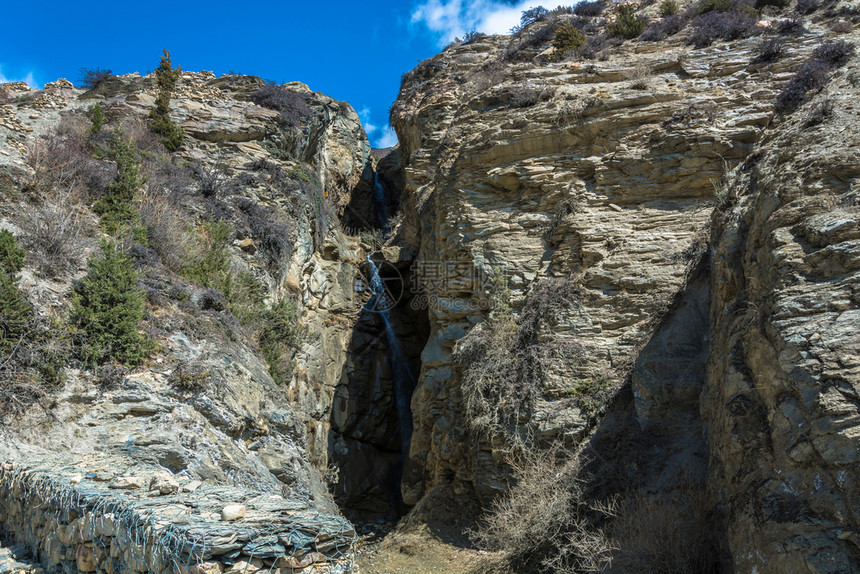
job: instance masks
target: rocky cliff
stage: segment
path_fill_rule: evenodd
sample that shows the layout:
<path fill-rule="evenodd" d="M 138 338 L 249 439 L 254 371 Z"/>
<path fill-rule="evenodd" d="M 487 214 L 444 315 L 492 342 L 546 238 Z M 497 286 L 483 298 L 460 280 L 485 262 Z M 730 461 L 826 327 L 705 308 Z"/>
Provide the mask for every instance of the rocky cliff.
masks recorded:
<path fill-rule="evenodd" d="M 536 443 L 578 445 L 595 461 L 599 491 L 665 493 L 690 483 L 707 484 L 724 521 L 725 556 L 711 559 L 739 572 L 847 572 L 857 568 L 850 470 L 857 449 L 854 362 L 853 239 L 857 124 L 850 114 L 858 93 L 853 66 L 843 69 L 823 94 L 790 117 L 776 111 L 775 100 L 793 74 L 831 34 L 826 23 L 807 22 L 807 32 L 783 38 L 786 57 L 762 62 L 759 37 L 692 48 L 686 35 L 616 47 L 598 60 L 554 60 L 540 43 L 525 56 L 511 54 L 517 38 L 477 36 L 453 45 L 405 75 L 391 118 L 399 137 L 405 214 L 394 239 L 415 255 L 415 268 L 446 264 L 446 279 L 425 284 L 431 330 L 413 403 L 415 429 L 403 479 L 403 499 L 426 510 L 453 494 L 487 503 L 511 485 L 510 431 Z M 538 313 L 539 377 L 532 395 L 521 385 L 517 396 L 498 394 L 496 409 L 517 398 L 529 405 L 489 433 L 474 420 L 475 368 L 462 348 L 488 315 L 481 308 L 488 284 L 472 281 L 474 271 L 503 274 L 519 319 Z M 520 369 L 529 355 L 514 345 L 510 369 Z M 540 304 L 552 290 L 562 305 Z M 781 21 L 764 19 L 758 27 L 776 29 Z M 825 142 L 843 141 L 835 154 Z"/>
<path fill-rule="evenodd" d="M 394 538 L 387 551 L 418 556 L 445 535 L 463 547 L 462 529 L 523 483 L 523 452 L 579 453 L 579 465 L 549 466 L 534 482 L 570 474 L 588 512 L 586 540 L 614 537 L 613 572 L 641 571 L 651 544 L 658 544 L 665 571 L 838 573 L 860 568 L 856 491 L 858 379 L 857 294 L 858 63 L 851 55 L 857 8 L 832 3 L 804 21 L 785 17 L 810 8 L 719 4 L 749 28 L 700 41 L 705 3 L 680 7 L 691 24 L 670 32 L 656 5 L 637 7 L 662 33 L 649 41 L 593 39 L 621 19 L 621 10 L 591 3 L 585 16 L 563 9 L 543 16 L 513 36 L 469 35 L 405 75 L 390 117 L 401 145 L 382 159 L 373 156 L 355 110 L 296 82 L 275 88 L 254 77 L 183 73 L 171 103 L 171 115 L 186 133 L 182 148 L 170 155 L 144 126 L 157 94 L 153 76 L 110 77 L 90 91 L 61 80 L 38 90 L 6 84 L 0 114 L 0 228 L 11 231 L 27 251 L 16 283 L 34 312 L 29 364 L 14 351 L 0 363 L 4 381 L 0 524 L 50 567 L 91 571 L 352 571 L 353 518 L 398 517 L 412 508 L 405 530 L 429 521 L 433 533 L 420 540 Z M 131 371 L 113 363 L 93 368 L 66 352 L 81 335 L 66 326 L 75 293 L 102 236 L 94 208 L 118 169 L 104 149 L 123 134 L 135 137 L 144 179 L 135 204 L 149 240 L 128 233 L 118 240 L 133 260 L 146 305 L 141 330 L 155 342 L 148 360 Z M 589 41 L 573 54 L 551 46 L 556 28 L 566 21 L 586 31 Z M 463 557 L 452 549 L 444 568 L 463 572 Z M 97 102 L 107 127 L 92 128 Z M 536 489 L 535 507 L 555 502 Z M 549 567 L 543 555 L 522 569 Z"/>
<path fill-rule="evenodd" d="M 690 264 L 705 242 L 713 208 L 714 181 L 747 155 L 773 117 L 772 102 L 778 86 L 771 78 L 801 61 L 805 48 L 800 42 L 795 60 L 757 69 L 748 66 L 754 41 L 697 51 L 693 58 L 684 46 L 642 46 L 638 54 L 598 63 L 522 64 L 506 67 L 489 88 L 478 91 L 487 69 L 503 58 L 507 39 L 491 37 L 449 49 L 408 74 L 392 117 L 400 139 L 411 219 L 400 229 L 421 261 L 465 263 L 467 268 L 503 269 L 509 280 L 514 303 L 522 306 L 531 287 L 546 277 L 569 277 L 579 286 L 575 308 L 546 319 L 548 331 L 575 341 L 586 360 L 560 356 L 549 371 L 533 421 L 548 440 L 565 434 L 581 440 L 590 426 L 584 413 L 565 394 L 583 380 L 605 379 L 610 385 L 623 379 L 671 303 L 686 286 Z M 481 496 L 490 498 L 505 484 L 495 467 L 491 444 L 472 445 L 471 452 L 451 452 L 467 446 L 452 438 L 468 428 L 450 392 L 459 379 L 451 360 L 454 343 L 482 316 L 468 306 L 472 294 L 450 279 L 432 293 L 445 304 L 430 309 L 432 335 L 422 357 L 422 381 L 414 399 L 417 425 L 410 457 L 418 474 L 405 487 L 412 503 L 454 467 L 457 481 L 473 485 Z M 660 408 L 673 401 L 654 398 L 668 386 L 653 379 L 664 370 L 659 364 L 636 378 L 639 409 L 645 420 L 666 424 Z M 528 107 L 511 101 L 519 91 L 531 88 L 541 93 Z M 637 67 L 649 70 L 644 87 L 631 80 Z M 691 390 L 676 389 L 696 402 L 698 391 L 693 381 Z M 462 311 L 449 310 L 460 299 Z M 806 50 L 816 41 L 809 37 Z"/>
<path fill-rule="evenodd" d="M 184 72 L 172 101 L 172 114 L 186 135 L 182 149 L 170 158 L 143 126 L 156 93 L 152 76 L 111 77 L 91 92 L 61 80 L 38 91 L 14 84 L 2 109 L 0 165 L 4 176 L 2 226 L 18 236 L 28 252 L 18 282 L 38 317 L 62 322 L 67 315 L 74 282 L 82 276 L 85 257 L 96 253 L 98 232 L 89 205 L 113 166 L 82 146 L 94 103 L 102 106 L 107 127 L 135 137 L 146 178 L 139 207 L 149 243 L 129 245 L 147 298 L 144 329 L 158 346 L 148 363 L 131 372 L 117 365 L 88 370 L 76 362 L 63 369 L 63 384 L 44 397 L 13 385 L 24 374 L 4 367 L 4 406 L 14 405 L 2 430 L 2 453 L 22 478 L 11 478 L 9 496 L 24 496 L 14 484 L 32 471 L 36 484 L 52 484 L 53 500 L 76 499 L 81 508 L 56 506 L 61 520 L 71 521 L 81 513 L 94 519 L 102 508 L 123 516 L 125 532 L 132 533 L 148 519 L 169 524 L 176 491 L 198 498 L 199 515 L 187 521 L 200 532 L 221 528 L 215 551 L 183 553 L 185 561 L 216 560 L 224 570 L 237 563 L 252 570 L 281 561 L 278 567 L 336 564 L 339 572 L 351 569 L 352 529 L 340 516 L 324 481 L 329 440 L 328 414 L 358 307 L 353 283 L 362 260 L 360 244 L 342 233 L 337 220 L 369 161 L 369 146 L 357 115 L 349 106 L 295 83 L 279 89 L 302 98 L 307 111 L 294 126 L 284 121 L 279 111 L 253 104 L 248 98 L 265 84 L 258 78 Z M 269 302 L 289 299 L 297 301 L 298 319 L 311 334 L 294 353 L 295 369 L 276 384 L 260 351 L 255 325 L 238 323 L 240 300 Z M 240 282 L 229 295 L 230 283 L 208 285 L 206 276 L 188 281 L 188 260 L 200 255 L 213 221 L 221 221 L 229 232 L 212 253 L 224 253 L 225 276 Z M 218 523 L 222 507 L 230 502 L 248 505 L 248 515 L 230 526 L 256 529 L 239 544 Z M 303 522 L 300 537 L 263 548 L 256 538 L 289 516 Z M 74 561 L 75 547 L 61 531 L 59 539 L 42 537 L 44 563 L 61 564 L 70 545 Z M 6 532 L 43 532 L 42 523 L 16 522 L 19 510 L 5 509 Z M 126 567 L 157 571 L 170 565 L 158 566 L 123 546 Z M 161 499 L 147 502 L 153 477 L 167 475 Z M 110 571 L 115 554 L 98 552 L 92 567 Z M 79 538 L 91 549 L 111 542 L 98 532 Z M 59 266 L 44 246 L 67 247 Z M 282 501 L 252 502 L 269 494 Z M 326 552 L 322 540 L 334 542 Z M 47 510 L 41 520 L 55 519 Z M 50 504 L 36 497 L 31 504 Z"/>
<path fill-rule="evenodd" d="M 731 203 L 715 215 L 711 309 L 711 349 L 702 406 L 709 444 L 710 483 L 725 506 L 729 540 L 737 571 L 849 572 L 858 569 L 857 510 L 858 333 L 857 258 L 858 129 L 856 107 L 860 70 L 855 59 L 808 105 L 807 114 L 799 113 L 768 133 L 730 185 Z M 810 113 L 824 105 L 829 109 L 823 121 Z"/>

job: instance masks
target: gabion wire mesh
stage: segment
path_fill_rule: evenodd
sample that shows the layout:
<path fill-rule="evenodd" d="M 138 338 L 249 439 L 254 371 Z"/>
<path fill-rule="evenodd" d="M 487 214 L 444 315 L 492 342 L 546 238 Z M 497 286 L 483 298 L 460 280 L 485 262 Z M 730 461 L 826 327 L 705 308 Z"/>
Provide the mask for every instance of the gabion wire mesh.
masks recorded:
<path fill-rule="evenodd" d="M 31 509 L 39 508 L 55 531 L 75 523 L 76 543 L 92 542 L 110 556 L 110 539 L 130 550 L 153 572 L 168 570 L 187 573 L 189 567 L 213 560 L 229 565 L 258 558 L 272 571 L 280 564 L 318 564 L 318 571 L 348 572 L 354 559 L 355 532 L 350 523 L 342 517 L 320 513 L 306 503 L 274 495 L 231 487 L 204 487 L 192 492 L 158 497 L 144 491 L 115 491 L 92 479 L 71 482 L 78 469 L 37 462 L 0 467 L 0 510 L 6 511 L 11 501 L 17 501 Z M 226 501 L 240 501 L 248 510 L 247 517 L 237 522 L 220 521 L 220 512 Z M 34 555 L 45 550 L 33 547 Z M 281 558 L 297 560 L 284 562 Z"/>

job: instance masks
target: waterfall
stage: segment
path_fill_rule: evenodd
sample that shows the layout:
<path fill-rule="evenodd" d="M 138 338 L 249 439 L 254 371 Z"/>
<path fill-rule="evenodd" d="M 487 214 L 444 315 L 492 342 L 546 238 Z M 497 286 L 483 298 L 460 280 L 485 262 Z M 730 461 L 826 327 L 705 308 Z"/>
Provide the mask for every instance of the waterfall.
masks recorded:
<path fill-rule="evenodd" d="M 377 173 L 374 171 L 373 189 L 374 187 L 374 202 L 375 204 L 377 217 L 379 221 L 379 226 L 385 236 L 387 236 L 389 232 L 389 216 L 387 206 L 387 201 L 385 188 L 379 178 Z"/>
<path fill-rule="evenodd" d="M 365 309 L 378 313 L 383 321 L 388 349 L 388 354 L 394 385 L 395 402 L 402 447 L 404 455 L 407 453 L 412 432 L 412 416 L 410 402 L 412 391 L 414 387 L 414 379 L 391 322 L 390 309 L 392 302 L 374 262 L 367 255 L 373 296 Z"/>

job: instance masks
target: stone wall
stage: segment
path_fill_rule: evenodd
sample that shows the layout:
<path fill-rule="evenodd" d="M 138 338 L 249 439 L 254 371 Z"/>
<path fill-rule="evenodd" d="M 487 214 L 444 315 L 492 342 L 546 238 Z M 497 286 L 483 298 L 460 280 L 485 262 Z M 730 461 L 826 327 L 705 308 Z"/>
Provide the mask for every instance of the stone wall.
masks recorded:
<path fill-rule="evenodd" d="M 82 473 L 75 463 L 49 460 L 4 463 L 0 472 L 0 531 L 9 541 L 25 545 L 46 572 L 114 574 L 120 572 L 202 574 L 273 572 L 282 573 L 303 572 L 312 574 L 352 572 L 354 530 L 342 517 L 322 515 L 302 502 L 231 487 L 209 487 L 159 474 L 128 476 L 101 483 L 98 473 Z"/>

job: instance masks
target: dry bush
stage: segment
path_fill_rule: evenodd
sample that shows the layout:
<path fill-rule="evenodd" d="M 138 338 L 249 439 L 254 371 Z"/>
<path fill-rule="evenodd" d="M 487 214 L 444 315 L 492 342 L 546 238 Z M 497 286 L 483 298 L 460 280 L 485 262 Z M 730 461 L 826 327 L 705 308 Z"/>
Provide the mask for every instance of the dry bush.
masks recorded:
<path fill-rule="evenodd" d="M 135 144 L 144 159 L 154 160 L 159 157 L 166 158 L 169 154 L 159 136 L 152 131 L 143 119 L 135 115 L 125 117 L 120 125 L 120 130 L 125 137 L 134 141 Z"/>
<path fill-rule="evenodd" d="M 294 91 L 286 86 L 267 84 L 251 94 L 250 100 L 258 105 L 280 112 L 282 123 L 287 126 L 299 126 L 313 113 L 308 103 L 308 96 Z"/>
<path fill-rule="evenodd" d="M 522 423 L 529 420 L 535 402 L 540 398 L 544 383 L 544 374 L 550 364 L 558 360 L 567 362 L 581 360 L 583 348 L 575 341 L 553 337 L 549 340 L 540 340 L 546 320 L 577 304 L 580 289 L 576 280 L 569 278 L 548 278 L 535 283 L 528 296 L 526 305 L 518 317 L 514 317 L 509 300 L 510 295 L 504 277 L 497 274 L 492 278 L 489 293 L 492 309 L 487 322 L 477 326 L 455 346 L 454 361 L 463 371 L 461 390 L 468 419 L 473 429 L 492 439 L 503 438 L 514 450 L 532 444 L 531 429 Z"/>
<path fill-rule="evenodd" d="M 614 514 L 614 505 L 610 503 L 601 504 L 588 501 L 584 493 L 580 461 L 558 447 L 546 450 L 523 452 L 511 462 L 515 484 L 492 507 L 473 533 L 476 542 L 484 548 L 503 551 L 513 567 L 539 573 L 570 574 L 602 571 L 610 561 L 613 548 L 604 530 L 604 522 Z"/>
<path fill-rule="evenodd" d="M 269 265 L 274 269 L 278 269 L 281 264 L 289 260 L 292 252 L 291 238 L 295 237 L 295 227 L 285 218 L 278 218 L 277 213 L 272 209 L 261 205 L 247 198 L 239 198 L 236 204 L 239 209 L 239 213 L 252 237 L 258 242 L 268 260 Z"/>
<path fill-rule="evenodd" d="M 583 99 L 578 99 L 571 101 L 566 101 L 558 103 L 554 123 L 559 128 L 566 128 L 581 120 L 584 112 L 587 108 L 587 101 Z"/>
<path fill-rule="evenodd" d="M 855 51 L 855 46 L 851 43 L 844 40 L 837 40 L 829 42 L 825 42 L 816 47 L 811 58 L 825 63 L 834 68 L 844 65 L 853 55 Z"/>
<path fill-rule="evenodd" d="M 800 14 L 807 15 L 811 14 L 816 11 L 820 7 L 819 0 L 798 0 L 795 7 L 795 11 Z"/>
<path fill-rule="evenodd" d="M 508 105 L 513 108 L 524 108 L 533 106 L 541 102 L 547 101 L 552 98 L 552 90 L 542 83 L 537 85 L 526 82 L 522 82 L 521 84 L 507 88 L 506 93 Z"/>
<path fill-rule="evenodd" d="M 515 26 L 511 29 L 511 34 L 518 34 L 533 24 L 545 20 L 550 14 L 549 10 L 548 10 L 542 6 L 539 6 L 534 8 L 528 9 L 522 12 L 520 24 Z"/>
<path fill-rule="evenodd" d="M 498 62 L 494 62 L 470 74 L 469 81 L 473 86 L 476 93 L 482 93 L 491 88 L 503 82 L 505 78 L 505 73 L 504 66 Z"/>
<path fill-rule="evenodd" d="M 543 235 L 543 240 L 549 243 L 566 217 L 578 213 L 582 207 L 580 203 L 567 199 L 558 204 L 556 211 L 551 217 L 549 225 Z M 570 113 L 568 110 L 564 113 Z"/>
<path fill-rule="evenodd" d="M 509 435 L 507 439 L 515 443 L 522 440 L 518 433 L 517 424 L 523 417 L 528 418 L 528 414 L 539 395 L 536 378 L 529 373 L 533 358 L 530 348 L 516 349 L 516 331 L 513 325 L 494 325 L 492 321 L 477 326 L 456 344 L 454 361 L 463 368 L 463 382 L 461 389 L 470 426 L 489 435 L 499 434 Z"/>
<path fill-rule="evenodd" d="M 92 158 L 85 139 L 86 121 L 79 118 L 63 120 L 53 135 L 31 144 L 28 149 L 28 161 L 33 170 L 32 180 L 26 186 L 29 202 L 20 208 L 25 244 L 35 257 L 35 264 L 40 273 L 46 276 L 57 277 L 77 269 L 84 249 L 88 229 L 84 207 L 88 194 L 101 192 L 112 177 L 114 168 L 105 162 Z"/>
<path fill-rule="evenodd" d="M 679 33 L 686 25 L 688 20 L 685 14 L 669 14 L 660 19 L 650 22 L 643 33 L 639 36 L 639 41 L 652 42 L 660 41 Z"/>
<path fill-rule="evenodd" d="M 835 24 L 848 24 L 860 22 L 860 7 L 845 5 L 839 6 L 839 2 L 828 2 L 829 6 L 824 13 L 825 18 L 839 19 L 840 21 Z"/>
<path fill-rule="evenodd" d="M 853 26 L 851 22 L 847 20 L 839 20 L 832 23 L 830 27 L 831 31 L 841 34 L 846 34 L 852 32 Z"/>
<path fill-rule="evenodd" d="M 511 61 L 525 61 L 529 59 L 538 51 L 545 49 L 547 45 L 551 42 L 554 36 L 554 27 L 550 24 L 539 26 L 531 26 L 516 34 L 514 36 L 508 45 L 505 52 L 504 59 Z"/>
<path fill-rule="evenodd" d="M 756 54 L 750 64 L 770 63 L 778 60 L 785 54 L 785 41 L 778 38 L 769 38 L 759 43 L 756 49 Z"/>
<path fill-rule="evenodd" d="M 652 76 L 652 70 L 647 64 L 639 63 L 625 74 L 630 83 L 630 88 L 638 90 L 643 90 L 648 89 L 651 76 Z"/>
<path fill-rule="evenodd" d="M 150 193 L 159 194 L 169 197 L 172 202 L 178 202 L 193 193 L 195 185 L 191 168 L 184 165 L 178 165 L 169 161 L 167 156 L 150 156 L 144 155 L 144 161 L 140 167 L 140 172 Z"/>
<path fill-rule="evenodd" d="M 41 403 L 46 409 L 51 407 L 50 393 L 61 386 L 64 380 L 63 368 L 70 358 L 70 339 L 67 329 L 55 321 L 34 316 L 30 321 L 25 332 L 9 346 L 0 345 L 0 379 L 3 383 L 0 387 L 0 416 L 10 413 L 20 413 L 33 403 Z M 0 344 L 4 338 L 0 336 Z"/>
<path fill-rule="evenodd" d="M 598 1 L 587 1 L 578 3 L 573 9 L 573 13 L 578 16 L 585 17 L 596 17 L 601 16 L 604 10 L 604 5 Z"/>
<path fill-rule="evenodd" d="M 246 164 L 245 168 L 254 171 L 255 183 L 263 183 L 276 192 L 279 196 L 289 198 L 290 203 L 285 209 L 295 216 L 305 209 L 311 223 L 314 242 L 318 248 L 322 248 L 326 234 L 340 223 L 335 205 L 314 173 L 308 168 L 300 164 L 294 165 L 288 170 L 265 160 L 259 160 Z M 270 232 L 261 227 L 256 231 L 252 229 L 253 233 L 271 238 Z M 292 234 L 291 226 L 285 222 L 277 222 L 285 225 L 288 233 Z M 271 216 L 267 215 L 255 222 L 259 224 Z M 252 220 L 248 224 L 255 224 Z"/>
<path fill-rule="evenodd" d="M 141 151 L 142 162 L 139 170 L 146 183 L 139 195 L 138 210 L 142 224 L 146 227 L 149 247 L 158 255 L 166 266 L 177 272 L 188 262 L 195 245 L 195 241 L 189 231 L 193 223 L 190 217 L 184 215 L 181 205 L 184 198 L 192 194 L 195 184 L 191 168 L 171 162 L 167 153 L 160 141 L 147 127 L 143 122 L 137 121 L 126 124 L 130 132 L 141 137 L 144 147 Z"/>
<path fill-rule="evenodd" d="M 816 48 L 809 60 L 807 60 L 790 80 L 786 82 L 776 100 L 776 107 L 779 112 L 790 113 L 805 102 L 809 93 L 817 92 L 827 84 L 830 78 L 830 73 L 835 69 L 845 64 L 853 54 L 855 49 L 852 43 L 841 40 L 823 43 Z"/>
<path fill-rule="evenodd" d="M 690 264 L 697 264 L 707 253 L 710 242 L 710 226 L 704 226 L 696 231 L 691 238 L 689 245 L 678 255 L 680 261 Z"/>
<path fill-rule="evenodd" d="M 195 241 L 187 231 L 193 223 L 169 197 L 154 191 L 150 188 L 141 195 L 139 210 L 141 220 L 147 231 L 149 247 L 157 253 L 165 265 L 175 271 L 179 271 L 188 261 L 195 249 Z"/>
<path fill-rule="evenodd" d="M 115 76 L 110 69 L 101 69 L 97 68 L 91 69 L 85 68 L 81 68 L 79 81 L 81 85 L 89 90 L 93 90 L 99 87 L 99 85 Z"/>
<path fill-rule="evenodd" d="M 79 201 L 75 200 L 71 190 L 64 193 L 48 193 L 42 201 L 34 205 L 26 205 L 21 209 L 22 227 L 25 231 L 23 235 L 24 242 L 30 252 L 35 258 L 35 265 L 40 274 L 49 277 L 58 277 L 77 270 L 83 257 L 87 234 L 86 218 Z"/>
<path fill-rule="evenodd" d="M 471 30 L 464 35 L 462 42 L 464 45 L 478 42 L 482 40 L 488 36 L 486 34 L 480 33 L 475 30 Z"/>
<path fill-rule="evenodd" d="M 637 493 L 630 496 L 622 503 L 618 505 L 616 518 L 611 529 L 613 545 L 616 549 L 613 556 L 613 571 L 647 574 L 680 573 L 711 574 L 717 572 L 718 557 L 715 550 L 715 534 L 711 526 L 714 521 L 712 506 L 704 486 L 689 478 L 677 489 L 657 494 Z"/>
<path fill-rule="evenodd" d="M 101 365 L 96 366 L 92 369 L 97 383 L 101 390 L 116 389 L 124 382 L 129 373 L 129 369 L 125 366 L 115 361 L 109 361 Z"/>
<path fill-rule="evenodd" d="M 0 234 L 0 382 L 0 416 L 13 412 L 21 412 L 29 405 L 46 397 L 50 390 L 63 382 L 63 367 L 67 361 L 69 353 L 69 338 L 63 325 L 51 318 L 37 316 L 28 300 L 19 289 L 17 275 L 24 263 L 23 250 L 16 245 L 14 237 L 5 231 Z"/>
<path fill-rule="evenodd" d="M 86 195 L 99 196 L 115 176 L 115 168 L 111 163 L 92 158 L 85 136 L 85 123 L 80 117 L 75 120 L 63 120 L 53 135 L 29 145 L 27 160 L 34 173 L 32 180 L 25 186 L 28 191 L 39 193 L 47 193 L 53 191 L 73 191 L 73 197 L 83 199 Z"/>
<path fill-rule="evenodd" d="M 210 164 L 206 164 L 199 162 L 194 165 L 192 170 L 198 181 L 199 189 L 200 193 L 206 198 L 216 197 L 222 190 L 228 179 L 221 164 L 220 159 L 215 162 Z"/>
<path fill-rule="evenodd" d="M 755 25 L 758 20 L 756 16 L 749 12 L 741 10 L 733 10 L 723 11 L 713 10 L 704 13 L 694 18 L 691 23 L 693 32 L 688 41 L 696 48 L 703 48 L 709 46 L 715 41 L 719 40 L 730 41 L 760 35 L 763 31 Z"/>
<path fill-rule="evenodd" d="M 718 116 L 718 110 L 715 106 L 690 105 L 690 106 L 674 112 L 670 117 L 663 121 L 662 128 L 669 128 L 675 126 L 682 126 L 687 127 L 705 122 L 712 123 Z"/>
<path fill-rule="evenodd" d="M 807 32 L 807 30 L 800 19 L 796 18 L 787 18 L 779 21 L 776 30 L 778 34 L 785 36 L 800 36 Z"/>
<path fill-rule="evenodd" d="M 589 37 L 582 51 L 582 56 L 588 59 L 606 61 L 609 57 L 611 48 L 619 44 L 619 39 L 614 37 L 610 38 L 606 33 L 601 33 Z"/>

